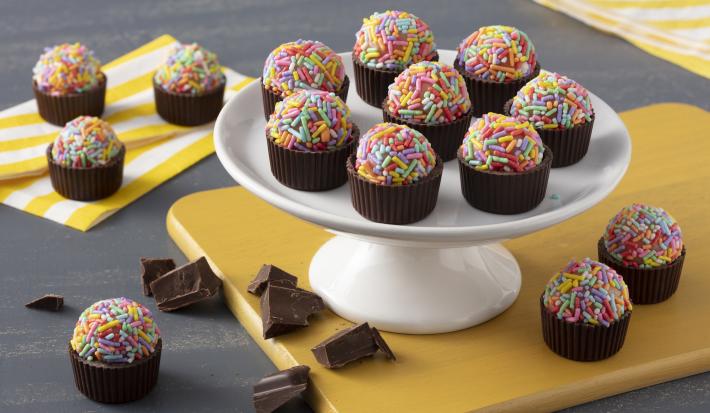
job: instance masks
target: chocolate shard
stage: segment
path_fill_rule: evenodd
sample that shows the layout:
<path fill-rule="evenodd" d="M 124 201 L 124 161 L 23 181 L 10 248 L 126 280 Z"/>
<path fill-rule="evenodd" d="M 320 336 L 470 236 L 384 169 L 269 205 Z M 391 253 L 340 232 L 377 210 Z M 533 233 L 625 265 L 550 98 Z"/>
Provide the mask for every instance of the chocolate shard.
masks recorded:
<path fill-rule="evenodd" d="M 370 327 L 368 323 L 363 323 L 353 327 L 343 330 L 325 340 L 311 349 L 317 361 L 328 368 L 340 368 L 351 362 L 366 357 L 371 356 L 379 350 L 382 350 L 390 360 L 395 360 L 394 354 L 376 329 Z"/>
<path fill-rule="evenodd" d="M 264 264 L 259 271 L 254 279 L 249 283 L 247 291 L 260 297 L 267 285 L 271 283 L 282 286 L 295 288 L 297 284 L 297 277 L 294 276 L 271 264 Z"/>
<path fill-rule="evenodd" d="M 165 274 L 150 284 L 150 289 L 152 292 L 159 310 L 164 311 L 173 311 L 193 304 L 213 296 L 217 293 L 222 283 L 220 279 L 211 269 L 205 257 L 200 258 Z"/>
<path fill-rule="evenodd" d="M 33 300 L 25 305 L 25 307 L 30 308 L 42 310 L 52 311 L 56 312 L 61 310 L 63 306 L 64 302 L 64 297 L 60 295 L 52 294 L 47 294 L 43 296 Z"/>
<path fill-rule="evenodd" d="M 318 295 L 302 289 L 289 287 L 273 284 L 268 284 L 262 296 L 260 301 L 263 330 L 263 338 L 267 339 L 278 336 L 308 325 L 308 317 L 313 314 L 326 308 L 323 301 Z"/>
<path fill-rule="evenodd" d="M 301 365 L 266 376 L 254 385 L 253 402 L 257 413 L 271 413 L 291 399 L 300 394 L 307 389 L 310 369 L 307 365 Z"/>
<path fill-rule="evenodd" d="M 141 278 L 142 282 L 143 292 L 144 296 L 151 296 L 150 284 L 165 274 L 175 269 L 176 267 L 175 262 L 169 258 L 149 258 L 141 257 L 140 259 L 142 270 Z"/>

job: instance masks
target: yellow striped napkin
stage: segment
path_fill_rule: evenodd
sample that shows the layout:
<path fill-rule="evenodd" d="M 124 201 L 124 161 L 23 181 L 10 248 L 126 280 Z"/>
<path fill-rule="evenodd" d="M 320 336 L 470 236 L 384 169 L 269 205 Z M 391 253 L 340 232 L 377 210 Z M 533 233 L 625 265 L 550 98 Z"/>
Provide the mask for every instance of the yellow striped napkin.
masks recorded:
<path fill-rule="evenodd" d="M 648 53 L 676 64 L 703 77 L 710 78 L 710 0 L 533 0 L 538 3 L 568 15 L 598 29 L 614 34 L 625 39 Z"/>
<path fill-rule="evenodd" d="M 212 125 L 190 128 L 168 124 L 156 114 L 153 100 L 152 74 L 176 41 L 172 36 L 164 35 L 103 66 L 102 70 L 107 74 L 106 108 L 103 117 L 112 124 L 118 136 L 129 148 L 125 160 L 123 185 L 117 193 L 106 199 L 93 202 L 81 202 L 64 199 L 53 191 L 46 169 L 45 149 L 61 128 L 44 122 L 38 115 L 35 101 L 31 100 L 0 112 L 0 201 L 6 205 L 49 219 L 82 231 L 86 231 L 118 210 L 214 151 L 212 140 Z M 224 67 L 227 83 L 226 100 L 253 80 Z"/>

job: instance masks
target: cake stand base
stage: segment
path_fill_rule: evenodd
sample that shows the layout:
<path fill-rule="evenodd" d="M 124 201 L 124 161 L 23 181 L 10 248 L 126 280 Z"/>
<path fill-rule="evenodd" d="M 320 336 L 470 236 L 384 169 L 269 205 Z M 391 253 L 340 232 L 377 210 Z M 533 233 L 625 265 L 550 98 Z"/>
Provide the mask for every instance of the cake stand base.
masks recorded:
<path fill-rule="evenodd" d="M 506 310 L 517 299 L 521 284 L 520 269 L 513 255 L 499 243 L 464 247 L 441 247 L 418 244 L 404 245 L 372 242 L 346 235 L 338 235 L 325 243 L 317 252 L 311 262 L 309 272 L 311 288 L 323 298 L 332 311 L 353 322 L 367 322 L 384 331 L 415 334 L 430 334 L 457 331 L 485 322 Z"/>

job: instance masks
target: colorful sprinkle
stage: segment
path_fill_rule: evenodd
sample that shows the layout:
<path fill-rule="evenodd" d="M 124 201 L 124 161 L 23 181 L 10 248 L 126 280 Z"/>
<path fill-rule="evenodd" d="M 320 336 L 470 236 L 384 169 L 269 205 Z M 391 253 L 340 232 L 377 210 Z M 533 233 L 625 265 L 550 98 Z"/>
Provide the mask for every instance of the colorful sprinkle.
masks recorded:
<path fill-rule="evenodd" d="M 611 219 L 603 235 L 604 243 L 608 253 L 628 267 L 647 269 L 662 266 L 670 263 L 682 255 L 683 245 L 681 230 L 675 219 L 662 208 L 635 203 L 624 208 Z"/>
<path fill-rule="evenodd" d="M 262 84 L 274 93 L 283 97 L 291 95 L 298 89 L 314 89 L 329 92 L 339 92 L 344 81 L 345 73 L 342 58 L 329 47 L 318 41 L 304 40 L 300 39 L 294 42 L 285 43 L 273 50 L 266 59 L 262 75 Z"/>
<path fill-rule="evenodd" d="M 290 149 L 308 152 L 319 152 L 338 148 L 351 142 L 353 125 L 351 119 L 350 111 L 346 104 L 334 93 L 314 90 L 300 90 L 276 104 L 275 112 L 271 115 L 266 127 L 266 132 L 274 141 L 278 145 Z"/>
<path fill-rule="evenodd" d="M 202 47 L 196 43 L 190 44 L 178 44 L 171 49 L 165 63 L 159 67 L 154 76 L 154 81 L 164 90 L 172 93 L 195 96 L 203 94 L 214 90 L 226 81 L 216 54 Z"/>
<path fill-rule="evenodd" d="M 622 277 L 611 268 L 588 257 L 578 262 L 572 261 L 563 269 L 552 277 L 546 286 L 543 298 L 543 304 L 552 314 L 556 314 L 558 319 L 571 323 L 578 323 L 608 327 L 614 322 L 619 320 L 624 314 L 632 311 L 632 307 L 627 286 Z"/>
<path fill-rule="evenodd" d="M 356 34 L 356 40 L 353 50 L 353 55 L 363 64 L 371 68 L 394 70 L 401 71 L 411 64 L 426 60 L 431 62 L 436 56 L 436 46 L 432 32 L 426 23 L 414 15 L 403 11 L 388 11 L 382 13 L 378 12 L 363 20 L 363 25 Z"/>
<path fill-rule="evenodd" d="M 46 48 L 33 69 L 33 78 L 38 89 L 43 92 L 55 96 L 82 93 L 95 88 L 99 83 L 100 63 L 94 56 L 94 52 L 82 44 L 78 43 L 70 44 L 65 43 L 50 48 Z"/>
<path fill-rule="evenodd" d="M 426 177 L 436 166 L 436 155 L 427 139 L 419 132 L 406 126 L 392 123 L 380 123 L 375 125 L 360 139 L 357 151 L 355 168 L 360 176 L 375 184 L 390 185 L 411 185 Z"/>
<path fill-rule="evenodd" d="M 437 62 L 424 61 L 412 65 L 399 74 L 393 83 L 389 85 L 387 104 L 387 108 L 392 115 L 414 123 L 431 124 L 438 124 L 451 122 L 467 114 L 471 108 L 471 103 L 466 86 L 462 77 L 452 66 Z"/>
<path fill-rule="evenodd" d="M 520 172 L 534 168 L 542 162 L 545 149 L 538 134 L 529 122 L 520 122 L 513 118 L 494 113 L 488 113 L 474 122 L 465 135 L 461 148 L 461 155 L 466 163 L 481 171 L 491 171 Z"/>
<path fill-rule="evenodd" d="M 568 129 L 580 124 L 591 122 L 594 114 L 588 91 L 581 85 L 563 75 L 553 72 L 541 71 L 539 75 L 530 81 L 520 89 L 514 98 L 510 110 L 510 115 L 522 122 L 528 121 L 537 129 Z"/>
<path fill-rule="evenodd" d="M 53 160 L 60 165 L 71 168 L 85 169 L 105 165 L 119 153 L 123 145 L 118 139 L 114 131 L 108 123 L 97 117 L 80 116 L 67 123 L 61 131 L 53 143 L 51 152 Z"/>
<path fill-rule="evenodd" d="M 78 353 L 79 357 L 89 361 L 95 360 L 110 364 L 130 363 L 147 357 L 154 352 L 160 336 L 160 331 L 153 319 L 151 311 L 142 305 L 132 300 L 123 297 L 103 300 L 95 303 L 82 312 L 75 326 L 71 343 L 72 349 Z"/>
<path fill-rule="evenodd" d="M 457 62 L 464 67 L 466 72 L 482 79 L 506 83 L 529 76 L 535 70 L 536 58 L 534 45 L 523 31 L 509 26 L 496 25 L 481 27 L 465 39 L 459 46 L 457 50 Z"/>

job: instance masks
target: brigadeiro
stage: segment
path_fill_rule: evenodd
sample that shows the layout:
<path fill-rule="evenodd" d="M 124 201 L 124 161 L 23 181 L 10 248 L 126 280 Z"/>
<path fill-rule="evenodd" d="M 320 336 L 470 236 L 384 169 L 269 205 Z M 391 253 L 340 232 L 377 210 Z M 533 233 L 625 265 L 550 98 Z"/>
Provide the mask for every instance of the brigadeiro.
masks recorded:
<path fill-rule="evenodd" d="M 100 63 L 94 56 L 94 52 L 81 43 L 69 44 L 65 43 L 50 48 L 46 48 L 33 69 L 33 89 L 40 116 L 48 122 L 61 126 L 75 118 L 82 115 L 99 116 L 103 113 L 105 101 L 106 83 L 106 77 L 100 69 Z"/>
<path fill-rule="evenodd" d="M 679 225 L 675 219 L 662 208 L 637 203 L 625 207 L 611 219 L 598 243 L 599 260 L 610 266 L 623 276 L 628 286 L 634 304 L 651 304 L 661 302 L 672 296 L 678 288 L 686 251 Z"/>
<path fill-rule="evenodd" d="M 552 167 L 561 167 L 575 164 L 586 155 L 590 142 L 595 116 L 588 91 L 580 84 L 559 73 L 543 71 L 519 90 L 514 98 L 506 104 L 504 112 L 522 122 L 529 121 L 538 132 L 544 144 L 548 146 L 554 155 Z"/>
<path fill-rule="evenodd" d="M 117 137 L 111 126 L 100 118 L 88 116 L 80 116 L 67 123 L 52 143 L 48 146 L 46 154 L 51 182 L 55 191 L 66 198 L 81 201 L 90 201 L 105 198 L 115 193 L 121 187 L 125 154 L 125 146 Z"/>
<path fill-rule="evenodd" d="M 156 71 L 153 78 L 154 95 L 157 113 L 167 122 L 183 126 L 195 126 L 211 122 L 216 119 L 222 107 L 226 80 L 216 54 L 195 43 L 190 44 L 178 44 L 171 48 L 165 61 Z"/>
<path fill-rule="evenodd" d="M 438 61 L 438 55 L 433 35 L 429 27 L 423 20 L 412 14 L 404 11 L 389 10 L 384 12 L 376 12 L 369 17 L 363 19 L 363 24 L 357 33 L 352 55 L 357 93 L 369 105 L 380 108 L 387 95 L 389 85 L 395 80 L 396 76 L 409 66 L 422 61 Z"/>
<path fill-rule="evenodd" d="M 263 109 L 266 120 L 274 112 L 276 103 L 302 89 L 312 89 L 335 93 L 344 103 L 347 99 L 349 83 L 341 57 L 325 44 L 317 41 L 299 39 L 294 42 L 285 43 L 279 46 L 270 53 L 265 62 L 261 79 Z"/>
<path fill-rule="evenodd" d="M 353 206 L 360 215 L 372 221 L 390 224 L 409 224 L 425 218 L 435 208 L 443 170 L 443 162 L 433 149 L 427 139 L 419 132 L 405 125 L 390 123 L 379 123 L 374 126 L 361 138 L 356 152 L 348 159 L 347 168 Z"/>
<path fill-rule="evenodd" d="M 105 403 L 122 403 L 140 399 L 152 390 L 158 379 L 162 346 L 161 334 L 150 310 L 142 305 L 130 299 L 121 297 L 98 301 L 83 311 L 76 324 L 68 349 L 76 386 L 81 393 L 95 401 Z"/>
<path fill-rule="evenodd" d="M 323 191 L 342 186 L 347 180 L 345 165 L 348 158 L 355 148 L 359 137 L 359 130 L 352 120 L 350 110 L 341 98 L 331 92 L 302 89 L 276 103 L 275 112 L 270 116 L 265 129 L 270 165 L 273 176 L 281 183 L 294 189 L 309 191 Z"/>
<path fill-rule="evenodd" d="M 611 268 L 599 262 L 586 258 L 584 260 L 571 262 L 550 279 L 541 298 L 540 303 L 543 338 L 548 347 L 556 353 L 566 358 L 578 361 L 595 361 L 607 358 L 618 352 L 623 345 L 632 313 L 632 304 L 624 279 Z"/>
<path fill-rule="evenodd" d="M 500 25 L 481 27 L 462 41 L 458 47 L 454 66 L 463 76 L 467 85 L 470 98 L 474 102 L 473 115 L 477 117 L 489 112 L 500 113 L 508 100 L 514 97 L 518 90 L 539 73 L 540 69 L 536 56 L 534 45 L 523 31 L 513 27 Z"/>
<path fill-rule="evenodd" d="M 487 113 L 473 123 L 467 132 L 458 153 L 461 185 L 463 196 L 471 206 L 484 211 L 499 214 L 516 214 L 526 212 L 534 208 L 542 202 L 546 192 L 552 158 L 552 154 L 543 144 L 535 129 L 527 122 L 522 123 L 513 118 L 495 113 Z"/>
<path fill-rule="evenodd" d="M 427 138 L 438 155 L 445 161 L 455 159 L 457 150 L 469 126 L 472 117 L 471 104 L 465 84 L 461 75 L 451 66 L 438 62 L 423 61 L 410 66 L 397 76 L 394 82 L 389 85 L 388 94 L 383 106 L 383 117 L 385 121 L 403 124 L 419 131 Z"/>

